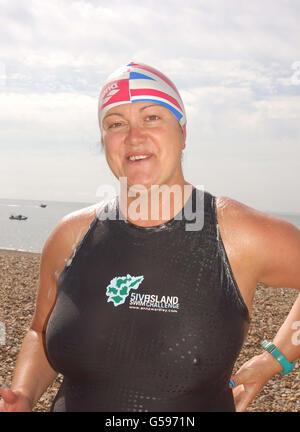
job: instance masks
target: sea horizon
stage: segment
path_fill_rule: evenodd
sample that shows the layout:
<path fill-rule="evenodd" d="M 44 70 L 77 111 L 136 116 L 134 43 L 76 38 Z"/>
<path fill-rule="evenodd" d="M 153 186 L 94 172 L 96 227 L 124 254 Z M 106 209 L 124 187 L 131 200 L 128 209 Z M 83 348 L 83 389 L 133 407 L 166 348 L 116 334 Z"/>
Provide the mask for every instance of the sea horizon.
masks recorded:
<path fill-rule="evenodd" d="M 63 201 L 28 199 L 0 198 L 0 221 L 1 225 L 0 236 L 0 249 L 4 249 L 13 251 L 41 253 L 44 244 L 48 236 L 57 223 L 66 215 L 72 212 L 95 204 L 87 202 Z M 8 218 L 12 215 L 16 216 L 20 214 L 28 217 L 26 220 L 11 220 Z M 46 207 L 41 207 L 41 204 L 46 204 Z"/>
<path fill-rule="evenodd" d="M 66 215 L 76 210 L 96 204 L 98 201 L 90 202 L 67 201 L 28 199 L 0 198 L 0 220 L 1 224 L 0 239 L 0 249 L 4 249 L 13 251 L 41 253 L 44 244 L 48 236 L 57 223 Z M 300 212 L 279 212 L 267 210 L 263 212 L 283 219 L 291 223 L 300 229 Z M 27 216 L 28 220 L 10 220 L 9 216 L 13 214 L 14 216 L 21 214 Z M 41 204 L 46 204 L 46 207 L 41 207 Z"/>

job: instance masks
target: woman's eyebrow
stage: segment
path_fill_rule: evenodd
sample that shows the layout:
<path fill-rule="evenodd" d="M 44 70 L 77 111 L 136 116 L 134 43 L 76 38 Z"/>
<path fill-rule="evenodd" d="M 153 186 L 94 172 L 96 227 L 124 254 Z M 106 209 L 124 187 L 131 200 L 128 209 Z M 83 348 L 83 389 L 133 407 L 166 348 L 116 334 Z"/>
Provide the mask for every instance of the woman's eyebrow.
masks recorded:
<path fill-rule="evenodd" d="M 105 116 L 103 120 L 107 118 L 108 117 L 113 116 L 117 115 L 116 116 L 124 117 L 123 116 L 121 113 L 115 112 L 111 112 L 113 113 L 110 113 L 106 115 Z M 141 108 L 140 107 L 140 111 L 144 111 L 143 110 L 153 106 L 157 107 L 161 107 L 160 106 L 159 104 L 154 103 L 152 104 L 151 104 L 144 106 Z"/>
<path fill-rule="evenodd" d="M 113 115 L 121 116 L 122 118 L 122 114 L 118 113 L 112 113 L 105 115 L 105 116 L 103 120 L 110 116 L 115 116 Z"/>
<path fill-rule="evenodd" d="M 152 107 L 152 106 L 159 107 L 159 104 L 154 103 L 154 104 L 147 105 L 141 108 L 140 111 L 142 111 L 147 108 Z"/>

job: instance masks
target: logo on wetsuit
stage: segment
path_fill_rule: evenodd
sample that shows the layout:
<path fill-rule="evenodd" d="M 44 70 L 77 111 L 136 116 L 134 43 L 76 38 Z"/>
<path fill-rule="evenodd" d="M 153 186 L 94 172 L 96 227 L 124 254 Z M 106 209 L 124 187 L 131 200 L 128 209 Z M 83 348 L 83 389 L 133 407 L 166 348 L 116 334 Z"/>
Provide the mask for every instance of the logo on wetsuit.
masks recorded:
<path fill-rule="evenodd" d="M 131 292 L 129 304 L 129 309 L 135 309 L 152 311 L 171 312 L 177 312 L 179 308 L 179 300 L 177 296 L 165 296 L 159 297 L 158 295 L 148 294 L 139 294 Z M 118 276 L 112 279 L 106 289 L 106 294 L 108 298 L 107 302 L 113 302 L 114 306 L 118 306 L 124 304 L 131 290 L 137 290 L 137 289 L 144 279 L 144 276 L 132 276 L 128 274 L 125 276 Z"/>
<path fill-rule="evenodd" d="M 109 285 L 106 290 L 106 294 L 108 298 L 107 302 L 113 302 L 114 306 L 118 306 L 125 303 L 125 301 L 131 289 L 137 289 L 143 280 L 145 276 L 137 276 L 137 277 L 127 274 L 127 276 L 122 276 L 116 277 L 111 280 Z"/>
<path fill-rule="evenodd" d="M 135 309 L 151 311 L 168 312 L 178 312 L 179 308 L 179 300 L 177 296 L 161 296 L 149 294 L 145 294 L 131 293 L 129 305 L 129 309 Z"/>

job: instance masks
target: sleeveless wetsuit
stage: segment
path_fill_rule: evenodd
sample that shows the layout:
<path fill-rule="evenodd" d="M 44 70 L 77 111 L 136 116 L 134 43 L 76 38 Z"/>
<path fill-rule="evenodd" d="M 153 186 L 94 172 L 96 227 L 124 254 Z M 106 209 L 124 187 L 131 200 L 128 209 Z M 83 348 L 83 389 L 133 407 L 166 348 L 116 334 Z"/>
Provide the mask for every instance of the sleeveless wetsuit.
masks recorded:
<path fill-rule="evenodd" d="M 45 346 L 48 359 L 53 368 L 62 374 L 64 378 L 50 411 L 162 412 L 235 411 L 232 393 L 229 382 L 234 364 L 240 351 L 249 326 L 249 314 L 235 281 L 217 225 L 215 197 L 209 193 L 194 189 L 181 212 L 165 224 L 149 228 L 139 227 L 121 218 L 113 220 L 113 214 L 118 208 L 118 198 L 105 208 L 107 219 L 96 216 L 82 240 L 62 271 L 58 280 L 56 304 L 50 316 L 46 330 Z M 200 230 L 186 230 L 186 223 L 191 223 L 184 214 L 188 206 L 195 212 L 197 196 L 204 206 L 204 227 Z"/>

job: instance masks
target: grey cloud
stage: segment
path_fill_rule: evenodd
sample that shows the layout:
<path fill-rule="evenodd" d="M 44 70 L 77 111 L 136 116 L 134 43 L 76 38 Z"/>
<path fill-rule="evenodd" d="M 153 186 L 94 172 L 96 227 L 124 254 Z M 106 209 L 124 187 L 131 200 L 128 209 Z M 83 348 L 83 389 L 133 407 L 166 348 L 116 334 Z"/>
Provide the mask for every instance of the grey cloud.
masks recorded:
<path fill-rule="evenodd" d="M 0 22 L 0 57 L 6 76 L 0 83 L 2 100 L 1 125 L 1 151 L 8 145 L 28 146 L 34 143 L 36 148 L 50 146 L 54 149 L 64 146 L 70 148 L 98 138 L 96 113 L 97 95 L 106 76 L 117 67 L 131 60 L 138 60 L 161 69 L 174 81 L 182 93 L 188 113 L 188 141 L 187 151 L 191 158 L 189 173 L 198 175 L 200 161 L 217 160 L 216 166 L 221 169 L 224 160 L 227 165 L 220 174 L 204 168 L 205 177 L 218 189 L 240 187 L 233 174 L 247 176 L 245 190 L 239 192 L 254 197 L 257 186 L 250 188 L 253 176 L 267 186 L 267 175 L 260 171 L 266 165 L 272 174 L 282 165 L 284 169 L 286 185 L 299 173 L 299 148 L 300 129 L 299 125 L 300 87 L 291 84 L 292 64 L 299 60 L 299 27 L 300 1 L 284 1 L 198 0 L 131 1 L 115 0 L 105 1 L 37 0 L 2 0 Z M 84 140 L 80 135 L 83 127 L 88 138 Z M 90 108 L 83 108 L 81 102 L 86 103 Z M 78 98 L 77 105 L 72 104 Z"/>
<path fill-rule="evenodd" d="M 27 26 L 28 36 L 27 48 L 45 56 L 66 51 L 74 58 L 82 56 L 83 60 L 91 59 L 101 53 L 114 53 L 114 58 L 122 62 L 128 60 L 128 55 L 138 52 L 143 53 L 155 60 L 183 57 L 231 60 L 238 58 L 246 60 L 257 60 L 263 63 L 275 60 L 287 61 L 297 60 L 299 27 L 297 19 L 297 3 L 280 1 L 275 3 L 268 0 L 263 2 L 217 1 L 209 2 L 196 0 L 183 3 L 178 1 L 150 2 L 122 2 L 112 1 L 108 4 L 103 2 L 57 2 L 53 0 L 52 2 L 43 2 L 43 8 L 38 1 L 31 1 L 27 8 L 29 17 L 35 7 L 35 26 Z M 26 39 L 14 29 L 14 35 L 26 48 Z M 4 19 L 3 27 L 8 33 L 12 33 L 9 20 Z M 28 20 L 24 22 L 16 16 L 15 20 L 25 28 Z M 101 66 L 106 70 L 108 66 L 104 61 Z"/>
<path fill-rule="evenodd" d="M 23 25 L 31 25 L 29 26 L 35 25 L 35 20 L 34 15 L 33 4 L 31 0 L 27 0 L 26 2 L 18 0 L 5 0 L 1 2 L 1 15 L 6 19 L 15 22 L 17 22 Z"/>
<path fill-rule="evenodd" d="M 105 76 L 97 66 L 93 65 L 87 65 L 84 67 L 75 67 L 64 65 L 53 67 L 39 67 L 35 65 L 29 65 L 16 61 L 5 61 L 5 87 L 7 92 L 32 93 L 45 93 L 78 92 L 97 96 L 105 77 Z"/>

